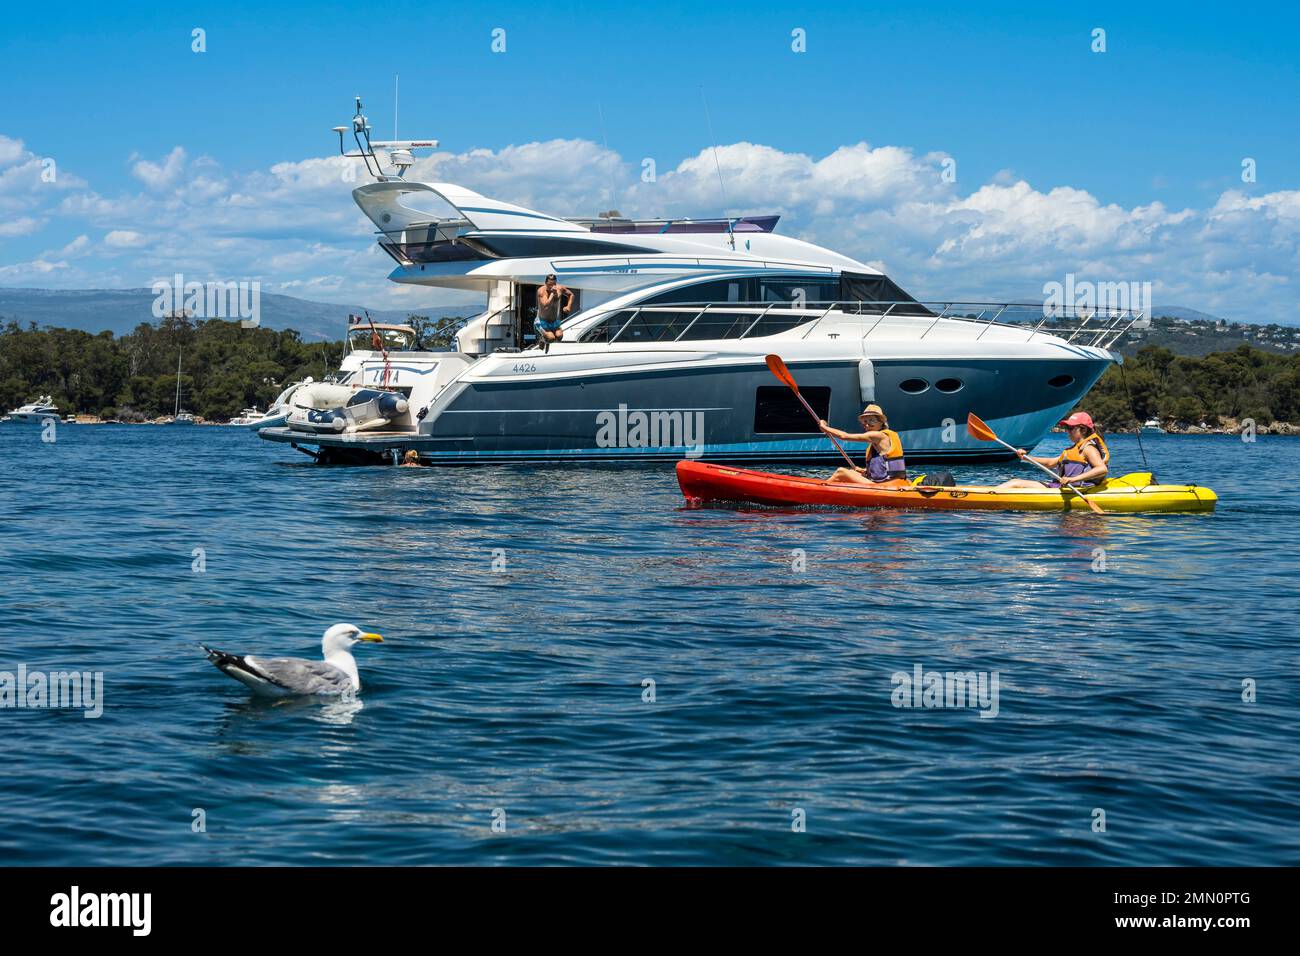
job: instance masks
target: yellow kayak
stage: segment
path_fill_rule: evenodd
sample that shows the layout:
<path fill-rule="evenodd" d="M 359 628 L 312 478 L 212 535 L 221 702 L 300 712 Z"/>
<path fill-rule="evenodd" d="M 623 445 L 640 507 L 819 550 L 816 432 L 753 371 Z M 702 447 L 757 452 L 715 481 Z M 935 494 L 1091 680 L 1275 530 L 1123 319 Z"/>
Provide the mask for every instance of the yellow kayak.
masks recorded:
<path fill-rule="evenodd" d="M 999 490 L 992 486 L 938 487 L 899 481 L 868 485 L 834 483 L 819 479 L 779 475 L 687 460 L 677 464 L 677 474 L 684 496 L 691 500 L 749 502 L 771 505 L 823 505 L 845 507 L 889 507 L 946 510 L 1012 510 L 1045 511 L 1087 510 L 1088 506 L 1076 493 L 1058 488 Z M 1105 512 L 1126 513 L 1151 512 L 1212 512 L 1218 500 L 1214 491 L 1203 486 L 1154 484 L 1152 473 L 1134 473 L 1108 480 L 1083 492 Z"/>

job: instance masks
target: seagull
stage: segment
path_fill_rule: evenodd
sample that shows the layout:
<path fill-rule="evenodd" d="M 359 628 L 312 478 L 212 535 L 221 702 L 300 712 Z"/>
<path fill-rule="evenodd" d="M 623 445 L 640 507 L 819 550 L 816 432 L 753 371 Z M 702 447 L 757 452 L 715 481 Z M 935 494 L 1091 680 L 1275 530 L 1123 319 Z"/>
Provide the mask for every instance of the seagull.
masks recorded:
<path fill-rule="evenodd" d="M 352 624 L 338 623 L 325 631 L 322 642 L 323 662 L 296 658 L 267 658 L 225 653 L 200 644 L 210 661 L 222 672 L 248 686 L 256 695 L 280 698 L 294 696 L 336 696 L 359 691 L 361 686 L 357 666 L 349 648 L 359 642 L 383 642 L 380 634 L 364 632 Z"/>

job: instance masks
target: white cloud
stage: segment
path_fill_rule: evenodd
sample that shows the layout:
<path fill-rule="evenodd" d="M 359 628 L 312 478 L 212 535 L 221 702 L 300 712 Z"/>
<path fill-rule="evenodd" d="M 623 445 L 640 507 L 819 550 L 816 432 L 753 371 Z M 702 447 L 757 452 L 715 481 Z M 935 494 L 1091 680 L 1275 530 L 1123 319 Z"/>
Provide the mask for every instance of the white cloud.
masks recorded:
<path fill-rule="evenodd" d="M 0 222 L 0 238 L 26 235 L 36 231 L 41 226 L 41 222 L 31 216 L 25 216 Z"/>
<path fill-rule="evenodd" d="M 180 178 L 186 166 L 186 151 L 181 147 L 176 145 L 160 163 L 142 159 L 135 160 L 131 168 L 132 175 L 152 190 L 162 190 L 174 185 Z"/>
<path fill-rule="evenodd" d="M 106 234 L 103 241 L 105 246 L 111 249 L 122 250 L 137 248 L 144 245 L 148 240 L 142 233 L 132 230 L 112 230 Z"/>
<path fill-rule="evenodd" d="M 722 170 L 727 213 L 781 213 L 781 231 L 880 266 L 913 294 L 934 298 L 1032 297 L 1067 273 L 1097 281 L 1152 281 L 1158 303 L 1180 303 L 1235 318 L 1292 322 L 1300 262 L 1300 190 L 1255 194 L 1231 188 L 1207 208 L 1173 209 L 1158 201 L 1125 207 L 1066 184 L 1040 188 L 1006 170 L 972 186 L 944 180 L 945 153 L 918 154 L 904 147 L 848 143 L 820 157 L 747 142 L 726 145 L 676 161 L 659 157 L 657 182 L 640 182 L 641 166 L 586 140 L 557 140 L 422 157 L 408 176 L 413 179 L 456 182 L 499 198 L 556 215 L 590 215 L 614 205 L 627 215 L 714 216 L 724 211 L 717 171 Z M 336 156 L 279 162 L 248 174 L 230 173 L 209 157 L 192 157 L 179 145 L 157 161 L 132 156 L 131 172 L 144 188 L 107 197 L 60 171 L 58 191 L 40 182 L 40 161 L 17 140 L 0 137 L 0 234 L 17 240 L 56 222 L 105 233 L 100 243 L 30 255 L 29 261 L 0 271 L 4 282 L 41 275 L 62 287 L 148 284 L 153 277 L 174 274 L 260 280 L 265 288 L 322 299 L 412 308 L 465 299 L 458 293 L 387 283 L 391 262 L 373 243 L 373 227 L 352 204 L 349 189 L 366 178 L 359 162 Z"/>

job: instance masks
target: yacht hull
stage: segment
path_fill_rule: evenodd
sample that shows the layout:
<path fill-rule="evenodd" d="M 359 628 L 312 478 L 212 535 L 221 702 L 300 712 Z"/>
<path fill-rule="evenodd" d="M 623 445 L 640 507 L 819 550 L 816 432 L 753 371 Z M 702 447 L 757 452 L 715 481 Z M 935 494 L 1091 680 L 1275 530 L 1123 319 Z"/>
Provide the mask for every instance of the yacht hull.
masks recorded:
<path fill-rule="evenodd" d="M 735 463 L 827 463 L 840 460 L 837 452 L 801 410 L 764 417 L 763 407 L 792 400 L 757 355 L 721 364 L 715 358 L 639 369 L 594 367 L 547 376 L 545 360 L 524 352 L 519 363 L 537 373 L 472 376 L 454 384 L 432 404 L 418 431 L 322 435 L 271 427 L 258 433 L 265 439 L 301 445 L 381 453 L 415 448 L 428 463 L 675 461 L 695 457 Z M 1001 359 L 875 360 L 872 386 L 864 385 L 859 361 L 842 359 L 789 362 L 804 394 L 828 409 L 827 420 L 840 429 L 857 430 L 856 417 L 867 400 L 883 404 L 911 462 L 1007 461 L 1009 451 L 970 439 L 962 423 L 972 410 L 1014 445 L 1033 447 L 1077 403 L 1110 363 L 1104 360 L 1070 360 L 1067 386 L 1048 384 L 1063 377 L 1061 359 Z"/>

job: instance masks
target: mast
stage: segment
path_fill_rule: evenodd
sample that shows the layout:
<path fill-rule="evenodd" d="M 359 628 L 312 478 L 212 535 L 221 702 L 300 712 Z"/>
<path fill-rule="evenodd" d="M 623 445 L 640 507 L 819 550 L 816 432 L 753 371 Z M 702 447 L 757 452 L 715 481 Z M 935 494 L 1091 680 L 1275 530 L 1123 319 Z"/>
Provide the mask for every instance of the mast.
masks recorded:
<path fill-rule="evenodd" d="M 179 405 L 181 384 L 180 383 L 182 354 L 183 349 L 178 349 L 178 364 L 176 386 L 176 391 L 174 413 L 174 418 L 178 416 L 180 410 Z"/>

